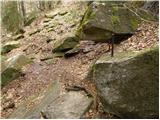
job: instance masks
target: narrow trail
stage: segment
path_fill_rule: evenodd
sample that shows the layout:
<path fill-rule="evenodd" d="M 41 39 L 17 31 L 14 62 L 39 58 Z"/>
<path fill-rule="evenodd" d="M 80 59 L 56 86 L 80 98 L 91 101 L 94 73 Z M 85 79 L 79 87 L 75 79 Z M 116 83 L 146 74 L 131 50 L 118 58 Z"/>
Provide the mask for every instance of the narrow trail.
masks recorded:
<path fill-rule="evenodd" d="M 87 90 L 89 90 L 93 96 L 96 96 L 96 89 L 94 85 L 91 81 L 86 80 L 85 78 L 89 70 L 90 65 L 101 55 L 107 51 L 108 51 L 108 44 L 106 43 L 96 44 L 92 45 L 94 43 L 86 41 L 82 41 L 81 43 L 83 48 L 86 49 L 90 48 L 90 52 L 86 53 L 80 53 L 72 57 L 68 58 L 60 58 L 52 59 L 51 63 L 46 63 L 46 61 L 35 62 L 35 63 L 25 66 L 23 70 L 25 74 L 18 79 L 10 83 L 2 89 L 2 93 L 8 95 L 7 99 L 10 99 L 10 101 L 14 102 L 16 107 L 25 101 L 31 96 L 40 92 L 47 88 L 47 87 L 51 82 L 55 80 L 59 80 L 61 84 L 63 89 L 63 93 L 67 92 L 65 88 L 70 86 L 74 86 L 74 85 L 83 87 Z M 90 118 L 94 117 L 93 115 L 98 111 L 96 110 L 90 110 L 90 113 L 88 113 L 88 117 Z M 4 112 L 3 112 L 2 116 L 6 116 L 14 110 L 14 108 L 10 112 L 9 109 Z M 90 43 L 91 45 L 87 45 L 87 43 Z"/>

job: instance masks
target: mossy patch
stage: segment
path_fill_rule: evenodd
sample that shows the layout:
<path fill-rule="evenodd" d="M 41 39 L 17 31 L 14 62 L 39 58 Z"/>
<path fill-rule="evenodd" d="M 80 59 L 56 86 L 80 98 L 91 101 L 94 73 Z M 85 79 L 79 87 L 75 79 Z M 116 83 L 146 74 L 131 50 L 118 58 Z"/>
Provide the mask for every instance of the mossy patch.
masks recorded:
<path fill-rule="evenodd" d="M 20 47 L 20 43 L 17 41 L 12 41 L 7 43 L 3 46 L 2 46 L 1 50 L 1 54 L 5 54 L 16 48 Z"/>

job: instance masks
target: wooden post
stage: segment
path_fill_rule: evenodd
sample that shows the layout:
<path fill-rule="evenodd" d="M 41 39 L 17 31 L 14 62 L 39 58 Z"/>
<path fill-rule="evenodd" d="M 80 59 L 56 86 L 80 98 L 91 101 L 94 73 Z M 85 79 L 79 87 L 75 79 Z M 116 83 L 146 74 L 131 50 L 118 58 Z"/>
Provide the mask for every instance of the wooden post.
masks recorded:
<path fill-rule="evenodd" d="M 111 49 L 111 57 L 114 57 L 114 34 L 112 34 L 112 38 L 111 45 L 112 46 Z"/>

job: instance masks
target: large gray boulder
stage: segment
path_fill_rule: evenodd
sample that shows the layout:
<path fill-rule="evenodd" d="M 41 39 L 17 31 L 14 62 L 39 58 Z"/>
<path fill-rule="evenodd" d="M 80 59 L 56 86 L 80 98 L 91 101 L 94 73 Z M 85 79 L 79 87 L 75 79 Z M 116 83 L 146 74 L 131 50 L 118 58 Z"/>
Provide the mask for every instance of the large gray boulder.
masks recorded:
<path fill-rule="evenodd" d="M 138 26 L 138 25 L 141 21 L 144 14 L 149 18 L 154 17 L 152 16 L 151 16 L 149 12 L 144 12 L 144 10 L 139 11 L 140 10 L 134 10 L 128 7 L 122 2 L 104 1 L 106 2 L 95 2 L 91 3 L 86 11 L 85 15 L 84 15 L 78 30 L 77 33 L 77 35 L 81 36 L 79 37 L 86 40 L 93 40 L 97 42 L 105 42 L 109 40 L 113 37 L 113 33 L 116 36 L 121 36 L 130 35 L 134 33 Z M 139 12 L 137 14 L 136 11 L 138 11 Z"/>
<path fill-rule="evenodd" d="M 142 51 L 137 53 L 133 52 L 123 53 L 118 53 L 113 57 L 112 57 L 105 55 L 103 56 L 97 61 L 96 62 L 92 68 L 92 75 L 90 75 L 96 84 L 100 98 L 104 107 L 105 111 L 116 115 L 122 118 L 158 118 L 159 114 L 159 71 L 158 73 L 159 67 L 159 51 L 158 47 L 153 47 L 155 48 L 144 50 Z"/>
<path fill-rule="evenodd" d="M 21 74 L 22 73 L 21 68 L 27 64 L 31 63 L 32 61 L 24 55 L 22 54 L 18 54 L 14 56 L 7 59 L 6 60 L 1 62 L 1 85 L 3 86 L 10 82 L 11 81 L 19 77 Z"/>

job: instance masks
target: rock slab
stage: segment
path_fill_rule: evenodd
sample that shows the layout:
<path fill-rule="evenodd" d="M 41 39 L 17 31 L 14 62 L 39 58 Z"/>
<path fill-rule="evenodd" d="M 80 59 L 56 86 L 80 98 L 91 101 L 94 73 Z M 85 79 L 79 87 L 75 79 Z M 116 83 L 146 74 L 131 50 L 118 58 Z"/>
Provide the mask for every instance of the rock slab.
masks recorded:
<path fill-rule="evenodd" d="M 158 118 L 159 114 L 159 71 L 158 73 L 159 67 L 159 51 L 158 47 L 155 47 L 155 48 L 144 50 L 140 52 L 136 53 L 131 52 L 127 53 L 118 53 L 113 57 L 108 56 L 106 55 L 102 56 L 94 65 L 92 69 L 92 75 L 93 79 L 97 86 L 98 92 L 99 95 L 104 106 L 105 111 L 111 113 L 112 113 L 122 118 L 146 118 L 144 119 L 151 118 Z"/>
<path fill-rule="evenodd" d="M 50 104 L 50 102 L 57 98 L 59 96 L 61 89 L 60 90 L 60 85 L 59 81 L 53 81 L 48 87 L 47 89 L 46 89 L 42 92 L 40 94 L 34 95 L 24 103 L 23 103 L 14 111 L 13 112 L 9 117 L 9 119 L 17 119 L 36 118 L 38 119 L 41 118 L 40 112 L 41 112 L 43 108 L 49 104 Z"/>
<path fill-rule="evenodd" d="M 43 111 L 47 118 L 52 119 L 80 119 L 89 108 L 91 105 L 93 100 L 85 95 L 81 92 L 70 92 L 60 97 L 54 101 Z"/>

